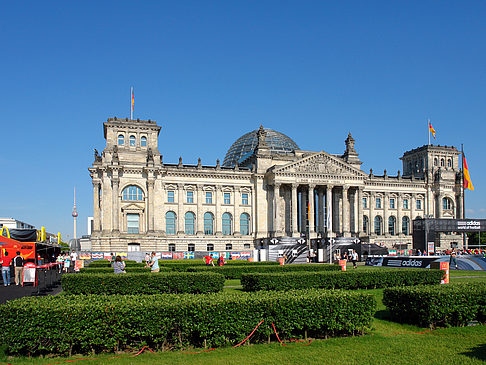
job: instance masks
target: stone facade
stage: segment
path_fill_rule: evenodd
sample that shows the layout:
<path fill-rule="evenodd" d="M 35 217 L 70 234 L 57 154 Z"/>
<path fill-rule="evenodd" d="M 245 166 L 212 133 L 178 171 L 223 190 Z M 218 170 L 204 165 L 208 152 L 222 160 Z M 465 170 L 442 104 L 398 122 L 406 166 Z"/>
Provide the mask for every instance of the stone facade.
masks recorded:
<path fill-rule="evenodd" d="M 178 164 L 165 164 L 158 149 L 158 138 L 161 128 L 155 121 L 110 118 L 104 124 L 105 148 L 100 156 L 96 150 L 93 166 L 89 169 L 93 185 L 93 216 L 92 251 L 154 250 L 159 251 L 233 251 L 250 250 L 273 237 L 299 238 L 303 232 L 309 239 L 356 238 L 363 242 L 381 243 L 391 248 L 398 244 L 411 246 L 412 220 L 418 217 L 461 218 L 463 213 L 459 153 L 455 147 L 427 145 L 404 153 L 402 160 L 404 173 L 390 177 L 386 172 L 381 176 L 363 172 L 351 134 L 346 138 L 344 155 L 335 155 L 324 152 L 296 150 L 281 152 L 266 139 L 268 131 L 261 127 L 256 133 L 257 143 L 252 153 L 229 166 L 221 166 L 219 162 L 214 166 L 184 164 L 181 157 Z M 451 242 L 460 242 L 461 237 L 456 235 L 442 235 L 436 245 L 442 248 L 449 247 Z"/>

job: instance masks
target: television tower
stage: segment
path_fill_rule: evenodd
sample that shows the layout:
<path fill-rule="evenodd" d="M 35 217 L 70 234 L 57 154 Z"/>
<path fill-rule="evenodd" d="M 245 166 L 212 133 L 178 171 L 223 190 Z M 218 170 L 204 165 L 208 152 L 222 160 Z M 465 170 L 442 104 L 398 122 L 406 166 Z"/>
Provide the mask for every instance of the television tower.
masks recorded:
<path fill-rule="evenodd" d="M 74 189 L 74 205 L 72 215 L 74 222 L 73 221 L 74 234 L 73 238 L 75 239 L 77 238 L 76 231 L 76 221 L 78 214 L 76 209 L 75 194 L 75 186 Z"/>

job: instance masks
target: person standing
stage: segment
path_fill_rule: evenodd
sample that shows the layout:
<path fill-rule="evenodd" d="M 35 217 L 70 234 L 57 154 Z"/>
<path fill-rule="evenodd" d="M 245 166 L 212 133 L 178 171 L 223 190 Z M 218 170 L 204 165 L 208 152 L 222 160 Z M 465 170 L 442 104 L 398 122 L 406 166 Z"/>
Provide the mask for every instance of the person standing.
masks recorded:
<path fill-rule="evenodd" d="M 149 265 L 151 268 L 151 273 L 158 273 L 160 270 L 159 263 L 155 252 L 152 252 L 151 255 L 151 261 Z"/>
<path fill-rule="evenodd" d="M 204 256 L 203 260 L 207 267 L 208 266 L 214 266 L 214 264 L 212 256 L 208 255 L 207 255 L 205 256 Z"/>
<path fill-rule="evenodd" d="M 16 255 L 13 259 L 14 269 L 15 281 L 16 286 L 23 285 L 23 272 L 24 258 L 20 255 L 20 251 L 16 251 Z"/>
<path fill-rule="evenodd" d="M 9 286 L 11 277 L 10 271 L 10 267 L 12 259 L 11 257 L 8 257 L 8 252 L 4 250 L 4 254 L 3 258 L 0 261 L 1 261 L 2 269 L 2 277 L 4 285 L 5 286 Z"/>
<path fill-rule="evenodd" d="M 225 263 L 224 258 L 221 254 L 221 257 L 220 255 L 217 261 L 218 266 L 223 266 Z"/>
<path fill-rule="evenodd" d="M 115 274 L 126 273 L 125 268 L 125 264 L 122 260 L 120 255 L 116 256 L 115 261 L 113 265 L 114 271 Z"/>
<path fill-rule="evenodd" d="M 357 267 L 357 262 L 359 258 L 358 254 L 357 254 L 356 250 L 353 249 L 352 254 L 351 252 L 351 257 L 353 265 L 353 268 L 356 269 Z"/>

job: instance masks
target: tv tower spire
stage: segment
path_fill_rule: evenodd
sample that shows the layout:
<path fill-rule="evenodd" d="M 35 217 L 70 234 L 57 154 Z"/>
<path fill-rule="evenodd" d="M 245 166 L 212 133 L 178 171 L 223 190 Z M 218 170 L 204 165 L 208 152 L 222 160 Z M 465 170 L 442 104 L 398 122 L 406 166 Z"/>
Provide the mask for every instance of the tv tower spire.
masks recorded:
<path fill-rule="evenodd" d="M 73 223 L 74 233 L 73 238 L 75 239 L 77 238 L 76 231 L 76 221 L 78 214 L 76 209 L 75 192 L 75 186 L 74 189 L 74 205 L 72 215 L 74 221 Z"/>

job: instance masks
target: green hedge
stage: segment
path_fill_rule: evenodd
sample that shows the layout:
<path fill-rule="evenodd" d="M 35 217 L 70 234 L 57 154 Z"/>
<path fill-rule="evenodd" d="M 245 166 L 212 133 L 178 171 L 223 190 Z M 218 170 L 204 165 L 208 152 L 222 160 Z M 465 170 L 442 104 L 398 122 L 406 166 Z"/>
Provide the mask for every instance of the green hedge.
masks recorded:
<path fill-rule="evenodd" d="M 68 294 L 149 294 L 172 293 L 201 293 L 218 292 L 222 290 L 224 285 L 224 276 L 214 273 L 138 273 L 116 274 L 103 273 L 93 274 L 80 274 L 65 274 L 61 277 L 62 289 Z"/>
<path fill-rule="evenodd" d="M 80 273 L 92 274 L 95 273 L 114 273 L 114 268 L 110 266 L 111 267 L 93 267 L 90 266 L 80 269 Z M 128 273 L 149 273 L 151 270 L 151 268 L 147 268 L 144 266 L 127 266 L 125 270 Z M 170 271 L 170 269 L 165 267 L 161 267 L 160 270 L 166 272 Z"/>
<path fill-rule="evenodd" d="M 214 267 L 209 266 L 194 267 L 188 268 L 187 272 L 215 272 L 223 274 L 226 279 L 241 279 L 243 273 L 280 273 L 298 272 L 309 271 L 315 272 L 330 271 L 340 271 L 341 267 L 334 265 L 329 265 L 325 264 L 321 265 L 311 264 L 298 264 L 294 265 L 258 265 L 254 266 L 250 265 Z"/>
<path fill-rule="evenodd" d="M 285 273 L 276 274 L 274 273 L 244 273 L 241 277 L 241 281 L 244 291 L 273 290 L 285 290 L 301 288 L 344 289 L 354 289 L 381 288 L 395 286 L 406 286 L 424 284 L 439 284 L 445 273 L 441 270 L 407 269 L 393 269 L 391 270 L 384 269 L 380 270 L 372 270 L 341 272 L 307 272 Z"/>
<path fill-rule="evenodd" d="M 406 288 L 393 288 L 385 289 L 383 302 L 388 308 L 391 317 L 393 321 L 408 323 L 431 328 L 447 326 L 465 326 L 470 322 L 476 320 L 482 323 L 486 323 L 486 283 L 467 283 L 462 284 L 449 284 L 438 286 L 421 286 Z"/>
<path fill-rule="evenodd" d="M 342 335 L 359 335 L 369 328 L 377 305 L 371 294 L 317 290 L 285 292 L 266 292 L 250 294 L 233 294 L 223 293 L 194 296 L 187 294 L 180 295 L 80 296 L 61 295 L 38 298 L 27 297 L 10 301 L 0 307 L 3 329 L 0 343 L 9 354 L 29 356 L 50 354 L 59 355 L 69 355 L 77 353 L 96 353 L 140 348 L 146 345 L 154 350 L 159 349 L 164 350 L 206 346 L 211 347 L 237 344 L 247 337 L 261 320 L 265 320 L 251 338 L 251 343 L 262 343 L 269 339 L 276 340 L 270 325 L 273 321 L 281 339 L 302 338 L 306 335 L 317 338 Z"/>
<path fill-rule="evenodd" d="M 91 268 L 98 267 L 111 267 L 111 262 L 108 260 L 95 260 L 90 263 L 86 266 Z M 146 263 L 137 263 L 136 261 L 128 260 L 123 260 L 124 264 L 125 262 L 126 267 L 144 267 Z"/>

